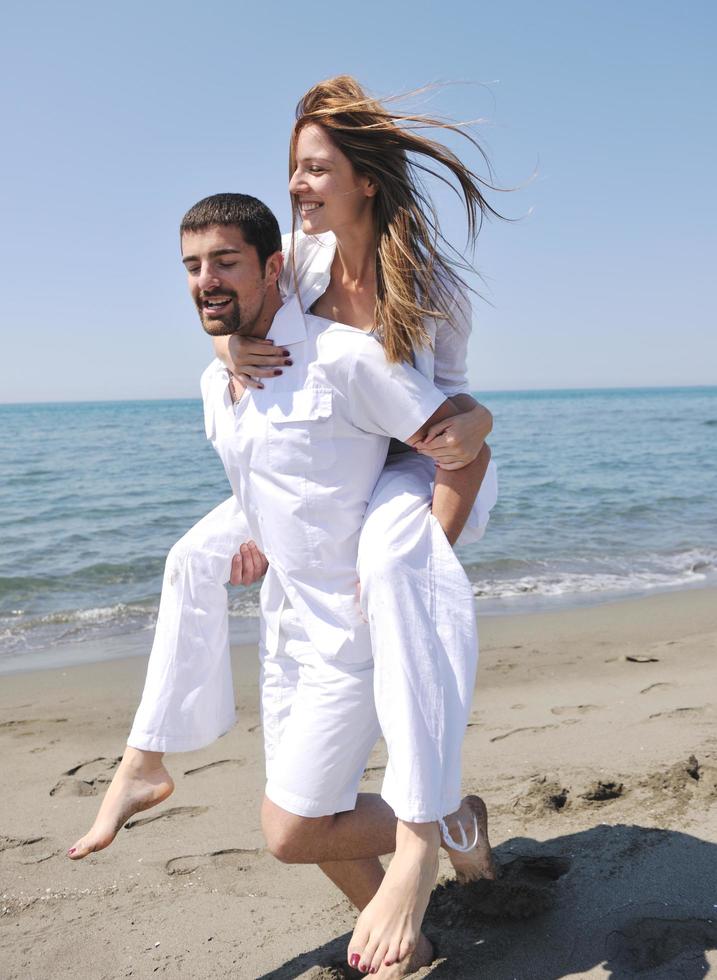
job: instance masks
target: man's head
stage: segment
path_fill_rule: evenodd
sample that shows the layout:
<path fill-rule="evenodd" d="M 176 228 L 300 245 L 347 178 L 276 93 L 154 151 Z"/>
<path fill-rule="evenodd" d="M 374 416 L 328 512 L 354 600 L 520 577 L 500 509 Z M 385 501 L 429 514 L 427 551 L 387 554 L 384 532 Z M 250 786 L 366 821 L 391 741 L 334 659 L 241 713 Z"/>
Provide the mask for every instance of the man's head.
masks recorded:
<path fill-rule="evenodd" d="M 266 332 L 277 307 L 278 297 L 277 283 L 283 262 L 280 230 L 274 214 L 261 202 L 249 195 L 226 193 L 211 196 L 199 201 L 185 214 L 180 227 L 182 260 L 187 270 L 190 292 L 198 310 L 204 330 L 212 336 L 232 334 L 259 335 Z"/>

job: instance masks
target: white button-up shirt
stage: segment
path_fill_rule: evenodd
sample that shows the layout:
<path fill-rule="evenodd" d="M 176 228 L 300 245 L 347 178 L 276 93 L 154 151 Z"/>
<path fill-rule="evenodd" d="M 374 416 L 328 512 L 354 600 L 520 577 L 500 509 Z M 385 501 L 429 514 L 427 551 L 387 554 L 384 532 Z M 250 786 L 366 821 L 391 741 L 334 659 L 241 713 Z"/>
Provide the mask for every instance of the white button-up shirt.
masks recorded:
<path fill-rule="evenodd" d="M 252 535 L 271 563 L 261 590 L 263 641 L 270 651 L 276 649 L 278 623 L 285 599 L 294 607 L 312 643 L 323 657 L 362 662 L 371 658 L 370 633 L 360 614 L 356 593 L 358 540 L 367 505 L 385 461 L 391 436 L 404 441 L 420 429 L 444 401 L 446 396 L 418 371 L 406 364 L 388 362 L 380 342 L 370 333 L 304 313 L 295 295 L 277 313 L 267 337 L 290 350 L 293 363 L 280 377 L 265 379 L 263 390 L 247 389 L 235 406 L 231 404 L 225 367 L 216 359 L 201 376 L 207 433 L 223 462 L 234 491 L 240 501 Z"/>
<path fill-rule="evenodd" d="M 467 375 L 467 353 L 472 324 L 471 304 L 468 295 L 462 290 L 453 292 L 447 320 L 426 318 L 424 323 L 432 345 L 414 351 L 414 367 L 448 397 L 463 393 L 471 393 Z M 284 235 L 282 239 L 285 260 L 280 285 L 282 294 L 286 297 L 298 290 L 302 306 L 307 311 L 327 289 L 330 279 L 331 266 L 336 250 L 336 242 L 333 233 L 311 236 L 296 231 L 293 259 L 291 251 L 291 234 Z"/>

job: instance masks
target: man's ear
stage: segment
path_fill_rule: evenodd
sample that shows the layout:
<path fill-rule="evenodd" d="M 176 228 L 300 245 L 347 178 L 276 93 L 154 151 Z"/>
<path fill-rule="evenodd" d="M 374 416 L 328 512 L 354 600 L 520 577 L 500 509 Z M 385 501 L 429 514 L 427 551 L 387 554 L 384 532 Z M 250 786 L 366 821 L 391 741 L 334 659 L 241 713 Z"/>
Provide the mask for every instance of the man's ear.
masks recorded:
<path fill-rule="evenodd" d="M 265 277 L 271 285 L 277 282 L 283 269 L 284 259 L 282 251 L 278 251 L 269 256 L 265 265 Z"/>

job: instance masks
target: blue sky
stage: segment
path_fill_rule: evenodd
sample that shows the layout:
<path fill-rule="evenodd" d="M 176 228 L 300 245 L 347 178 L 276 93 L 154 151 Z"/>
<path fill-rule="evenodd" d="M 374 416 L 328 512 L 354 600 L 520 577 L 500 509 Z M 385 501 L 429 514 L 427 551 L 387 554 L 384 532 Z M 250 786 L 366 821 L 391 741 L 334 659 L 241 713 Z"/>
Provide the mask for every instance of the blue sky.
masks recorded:
<path fill-rule="evenodd" d="M 177 226 L 185 209 L 205 194 L 234 189 L 267 201 L 287 228 L 287 143 L 295 102 L 314 81 L 336 73 L 351 72 L 377 96 L 400 93 L 431 82 L 451 82 L 417 105 L 455 118 L 485 118 L 478 130 L 503 185 L 521 187 L 498 202 L 517 221 L 486 226 L 476 252 L 486 300 L 476 302 L 469 377 L 477 390 L 529 388 L 717 383 L 717 331 L 714 324 L 715 190 L 715 5 L 706 2 L 550 3 L 411 2 L 311 5 L 212 2 L 34 3 L 13 1 L 5 8 L 0 54 L 4 152 L 0 185 L 4 300 L 0 317 L 0 401 L 197 396 L 199 374 L 210 352 L 186 292 L 179 260 Z M 441 195 L 447 233 L 458 245 L 464 241 L 457 208 Z"/>

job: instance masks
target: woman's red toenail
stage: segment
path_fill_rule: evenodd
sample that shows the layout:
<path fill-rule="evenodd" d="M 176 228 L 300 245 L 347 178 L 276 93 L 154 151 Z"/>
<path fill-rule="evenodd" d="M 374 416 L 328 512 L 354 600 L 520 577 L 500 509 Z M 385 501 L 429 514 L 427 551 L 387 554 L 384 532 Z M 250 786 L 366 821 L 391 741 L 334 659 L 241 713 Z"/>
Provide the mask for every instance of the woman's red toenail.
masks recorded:
<path fill-rule="evenodd" d="M 360 958 L 359 954 L 352 954 L 349 961 L 351 967 L 354 968 L 358 967 L 359 962 Z"/>
<path fill-rule="evenodd" d="M 75 853 L 77 849 L 74 847 L 67 851 L 68 855 L 71 855 Z"/>

